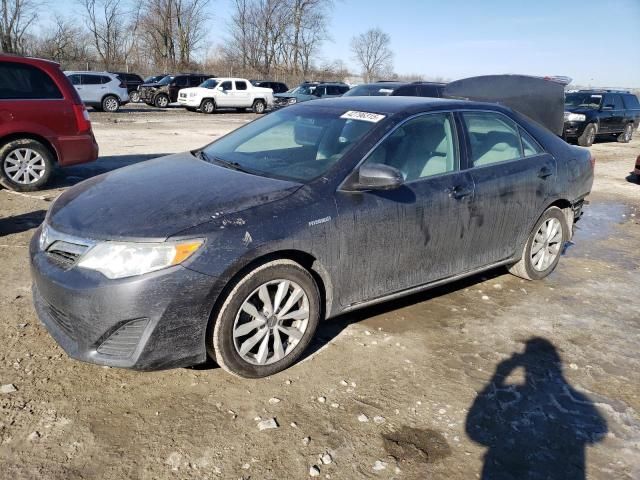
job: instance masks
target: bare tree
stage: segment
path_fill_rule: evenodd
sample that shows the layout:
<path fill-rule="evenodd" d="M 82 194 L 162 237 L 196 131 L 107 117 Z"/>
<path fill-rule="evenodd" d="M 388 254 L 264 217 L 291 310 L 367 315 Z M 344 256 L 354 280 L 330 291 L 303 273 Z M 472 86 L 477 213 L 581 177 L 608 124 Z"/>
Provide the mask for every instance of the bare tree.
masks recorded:
<path fill-rule="evenodd" d="M 205 27 L 209 19 L 209 16 L 206 10 L 210 0 L 174 0 L 175 6 L 176 29 L 179 57 L 178 56 L 179 64 L 186 66 L 191 64 L 193 53 L 198 50 L 205 38 L 207 31 Z"/>
<path fill-rule="evenodd" d="M 391 37 L 379 28 L 374 28 L 352 39 L 351 44 L 351 48 L 354 58 L 362 69 L 364 78 L 366 82 L 370 82 L 383 74 L 392 71 L 392 67 L 393 53 L 390 48 Z"/>
<path fill-rule="evenodd" d="M 85 60 L 90 56 L 87 47 L 87 34 L 79 27 L 74 25 L 69 21 L 61 17 L 56 17 L 56 21 L 53 27 L 46 31 L 36 42 L 33 53 L 38 56 L 51 59 L 60 63 L 65 62 L 74 62 Z"/>
<path fill-rule="evenodd" d="M 93 40 L 93 46 L 105 69 L 111 69 L 117 64 L 122 62 L 126 56 L 127 39 L 131 37 L 130 32 L 132 27 L 128 21 L 128 14 L 121 0 L 78 0 L 85 12 L 88 28 Z"/>
<path fill-rule="evenodd" d="M 37 18 L 37 9 L 41 3 L 35 0 L 0 0 L 0 51 L 21 54 L 25 53 L 25 35 L 27 31 Z"/>

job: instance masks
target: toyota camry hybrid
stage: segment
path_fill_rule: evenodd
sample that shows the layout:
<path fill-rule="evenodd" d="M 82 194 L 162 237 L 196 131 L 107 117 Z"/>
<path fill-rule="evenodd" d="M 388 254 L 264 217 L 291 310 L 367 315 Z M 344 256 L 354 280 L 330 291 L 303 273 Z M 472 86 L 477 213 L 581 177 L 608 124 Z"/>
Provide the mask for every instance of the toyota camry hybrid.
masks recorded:
<path fill-rule="evenodd" d="M 503 265 L 520 277 L 538 281 L 554 271 L 593 182 L 593 159 L 588 150 L 566 144 L 558 135 L 530 117 L 495 103 L 412 97 L 354 97 L 319 100 L 291 106 L 260 118 L 195 151 L 158 158 L 91 178 L 64 192 L 52 206 L 30 245 L 34 300 L 37 313 L 53 337 L 71 357 L 98 364 L 146 370 L 198 364 L 212 358 L 226 371 L 245 377 L 264 377 L 285 369 L 299 359 L 323 319 Z M 562 129 L 562 99 L 559 122 Z"/>

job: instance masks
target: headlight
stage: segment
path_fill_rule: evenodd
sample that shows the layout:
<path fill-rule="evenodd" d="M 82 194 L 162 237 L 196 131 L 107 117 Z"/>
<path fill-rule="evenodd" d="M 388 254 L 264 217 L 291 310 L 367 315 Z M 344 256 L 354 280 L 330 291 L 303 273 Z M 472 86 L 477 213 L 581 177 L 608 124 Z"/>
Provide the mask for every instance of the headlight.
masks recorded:
<path fill-rule="evenodd" d="M 567 121 L 585 121 L 586 119 L 586 115 L 582 114 L 578 114 L 569 112 L 565 112 L 564 115 L 564 120 Z"/>
<path fill-rule="evenodd" d="M 48 229 L 47 223 L 43 223 L 41 231 L 39 238 L 39 246 L 40 250 L 44 250 L 47 245 Z"/>
<path fill-rule="evenodd" d="M 290 105 L 297 103 L 297 99 L 295 98 L 290 98 L 287 103 Z"/>
<path fill-rule="evenodd" d="M 204 241 L 199 239 L 180 242 L 146 243 L 108 242 L 99 243 L 88 251 L 79 261 L 78 267 L 97 271 L 111 279 L 123 278 L 148 273 L 182 263 L 192 255 L 203 245 Z"/>

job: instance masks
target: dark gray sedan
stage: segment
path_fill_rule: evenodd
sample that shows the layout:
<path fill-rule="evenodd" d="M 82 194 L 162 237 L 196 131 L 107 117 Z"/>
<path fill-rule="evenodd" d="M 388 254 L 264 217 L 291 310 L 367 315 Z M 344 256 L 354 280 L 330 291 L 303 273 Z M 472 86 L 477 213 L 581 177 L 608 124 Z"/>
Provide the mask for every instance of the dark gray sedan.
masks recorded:
<path fill-rule="evenodd" d="M 593 182 L 593 164 L 589 151 L 569 145 L 538 123 L 497 104 L 404 97 L 352 97 L 307 102 L 262 117 L 198 151 L 168 156 L 101 175 L 71 188 L 58 198 L 30 244 L 35 309 L 49 331 L 72 358 L 107 365 L 140 369 L 154 369 L 197 364 L 211 357 L 228 372 L 247 377 L 264 377 L 293 365 L 309 344 L 320 320 L 500 266 L 525 279 L 542 279 L 554 270 Z"/>

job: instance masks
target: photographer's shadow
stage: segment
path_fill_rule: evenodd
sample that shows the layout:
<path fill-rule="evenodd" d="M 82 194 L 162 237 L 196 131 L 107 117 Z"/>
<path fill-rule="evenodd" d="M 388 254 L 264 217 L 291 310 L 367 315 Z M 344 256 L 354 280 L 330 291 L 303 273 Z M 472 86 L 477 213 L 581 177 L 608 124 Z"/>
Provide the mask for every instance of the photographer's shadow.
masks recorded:
<path fill-rule="evenodd" d="M 528 339 L 524 354 L 515 354 L 498 365 L 492 379 L 474 401 L 466 420 L 466 432 L 472 440 L 487 447 L 481 480 L 585 480 L 585 446 L 601 441 L 608 430 L 606 422 L 589 399 L 571 387 L 563 376 L 561 359 L 552 343 L 542 338 Z M 525 380 L 521 383 L 506 383 L 509 376 L 516 377 L 519 369 L 523 370 Z"/>

